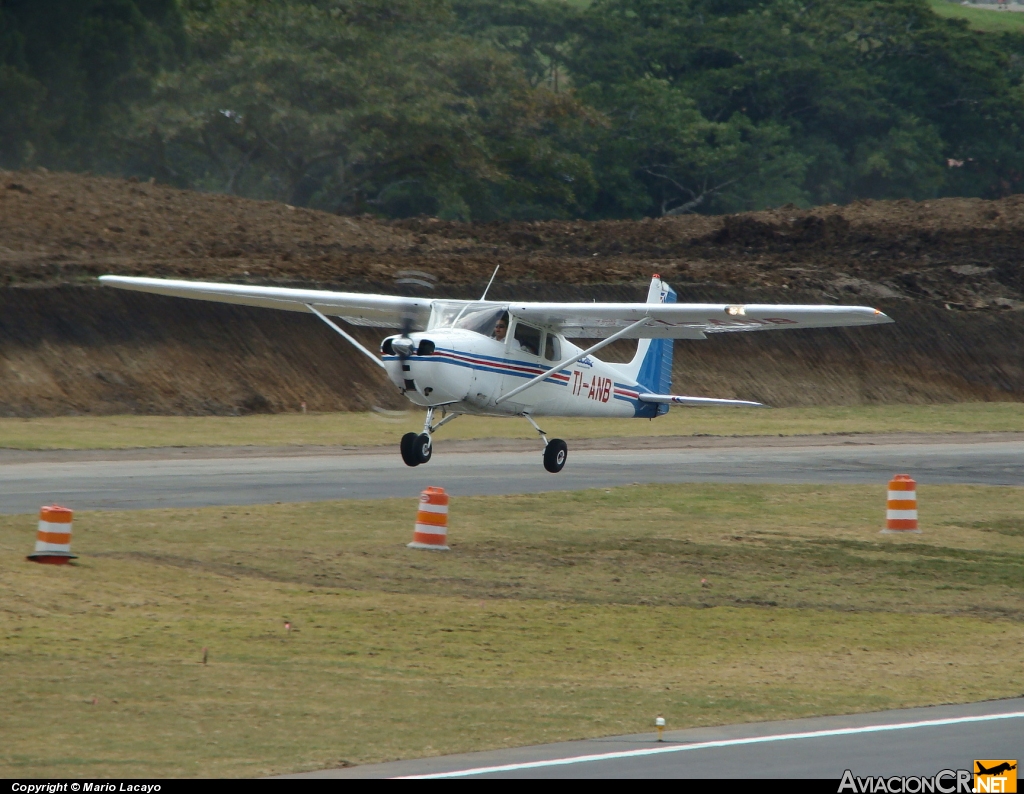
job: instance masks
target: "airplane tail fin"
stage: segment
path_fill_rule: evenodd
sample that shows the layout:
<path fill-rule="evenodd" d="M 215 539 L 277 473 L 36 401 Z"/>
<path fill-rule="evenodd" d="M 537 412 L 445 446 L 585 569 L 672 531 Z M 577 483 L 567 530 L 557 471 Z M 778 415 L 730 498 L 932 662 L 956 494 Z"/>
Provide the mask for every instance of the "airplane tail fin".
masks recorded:
<path fill-rule="evenodd" d="M 671 390 L 671 380 L 673 356 L 673 339 L 641 339 L 638 344 L 637 352 L 630 363 L 622 367 L 623 373 L 637 381 L 648 392 L 656 394 L 669 394 Z M 671 287 L 661 280 L 659 275 L 653 275 L 646 303 L 676 303 L 676 293 Z M 657 408 L 659 415 L 668 412 L 668 405 L 661 404 Z"/>

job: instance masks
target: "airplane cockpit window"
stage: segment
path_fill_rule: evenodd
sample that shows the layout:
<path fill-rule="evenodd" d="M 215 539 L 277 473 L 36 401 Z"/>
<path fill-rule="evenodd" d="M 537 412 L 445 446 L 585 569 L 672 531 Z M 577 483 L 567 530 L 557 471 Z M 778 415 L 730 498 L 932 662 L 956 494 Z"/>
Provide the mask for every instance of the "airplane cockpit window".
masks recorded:
<path fill-rule="evenodd" d="M 492 304 L 469 304 L 459 303 L 443 304 L 439 302 L 434 305 L 433 315 L 429 325 L 429 329 L 456 328 L 468 330 L 488 336 L 492 335 L 497 321 L 507 310 L 503 307 Z"/>
<path fill-rule="evenodd" d="M 548 333 L 545 342 L 545 358 L 550 361 L 560 361 L 560 347 L 558 338 L 552 333 Z"/>
<path fill-rule="evenodd" d="M 522 323 L 517 323 L 514 338 L 522 351 L 535 355 L 539 355 L 541 336 L 541 330 Z"/>

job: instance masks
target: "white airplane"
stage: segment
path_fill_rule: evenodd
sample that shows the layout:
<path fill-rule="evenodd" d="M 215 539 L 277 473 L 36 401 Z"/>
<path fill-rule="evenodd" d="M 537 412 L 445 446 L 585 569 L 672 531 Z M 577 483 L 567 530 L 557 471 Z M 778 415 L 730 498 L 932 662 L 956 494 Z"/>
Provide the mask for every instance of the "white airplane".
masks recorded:
<path fill-rule="evenodd" d="M 101 276 L 103 285 L 157 294 L 312 313 L 374 361 L 413 404 L 427 408 L 423 433 L 406 433 L 400 445 L 403 462 L 412 467 L 431 460 L 433 433 L 462 414 L 518 416 L 528 419 L 544 441 L 543 464 L 549 472 L 559 472 L 566 463 L 567 445 L 563 439 L 548 439 L 534 419 L 543 416 L 654 418 L 667 412 L 670 405 L 761 406 L 757 402 L 672 395 L 670 389 L 674 339 L 701 340 L 714 333 L 867 325 L 893 322 L 883 312 L 866 306 L 681 304 L 672 289 L 656 274 L 652 279 L 646 303 L 563 303 L 486 301 L 487 289 L 479 302 L 115 276 Z M 353 325 L 401 329 L 383 340 L 379 358 L 328 317 L 336 316 Z M 640 339 L 634 359 L 627 363 L 606 363 L 592 355 L 605 346 L 620 339 Z M 581 350 L 570 338 L 601 339 L 598 343 Z"/>

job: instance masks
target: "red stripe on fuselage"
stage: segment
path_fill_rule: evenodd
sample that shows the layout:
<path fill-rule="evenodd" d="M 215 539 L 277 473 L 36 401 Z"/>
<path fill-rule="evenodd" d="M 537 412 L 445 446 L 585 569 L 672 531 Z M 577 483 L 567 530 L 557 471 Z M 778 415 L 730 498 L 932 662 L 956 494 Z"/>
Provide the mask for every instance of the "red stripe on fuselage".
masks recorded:
<path fill-rule="evenodd" d="M 502 370 L 533 376 L 542 374 L 545 370 L 528 364 L 515 364 L 504 361 L 498 361 L 478 358 L 463 354 L 457 354 L 444 351 L 436 351 L 432 356 L 438 358 L 448 358 L 478 366 Z M 570 380 L 568 375 L 556 372 L 549 376 L 550 379 L 566 383 Z"/>
<path fill-rule="evenodd" d="M 448 359 L 473 366 L 494 369 L 522 375 L 529 377 L 538 375 L 546 371 L 534 365 L 514 363 L 505 360 L 495 360 L 442 350 L 438 350 L 430 357 L 437 359 Z M 639 400 L 639 391 L 623 387 L 616 384 L 613 391 L 614 396 L 631 400 Z M 553 380 L 566 386 L 570 380 L 570 375 L 559 372 L 549 376 L 546 380 Z M 429 360 L 426 356 L 417 360 Z"/>

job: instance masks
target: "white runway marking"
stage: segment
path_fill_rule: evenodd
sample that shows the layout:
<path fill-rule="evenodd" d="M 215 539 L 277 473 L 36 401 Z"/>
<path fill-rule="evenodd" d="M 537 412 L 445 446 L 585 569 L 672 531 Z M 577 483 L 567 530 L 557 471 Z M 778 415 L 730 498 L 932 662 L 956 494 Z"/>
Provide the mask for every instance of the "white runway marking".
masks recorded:
<path fill-rule="evenodd" d="M 397 779 L 423 779 L 464 777 L 476 775 L 577 764 L 599 761 L 667 754 L 705 749 L 776 742 L 903 730 L 1018 718 L 1024 717 L 1024 711 L 1016 712 L 867 726 L 862 727 L 826 730 L 702 742 L 685 745 L 586 755 L 564 758 L 467 769 L 441 773 L 403 776 Z"/>

